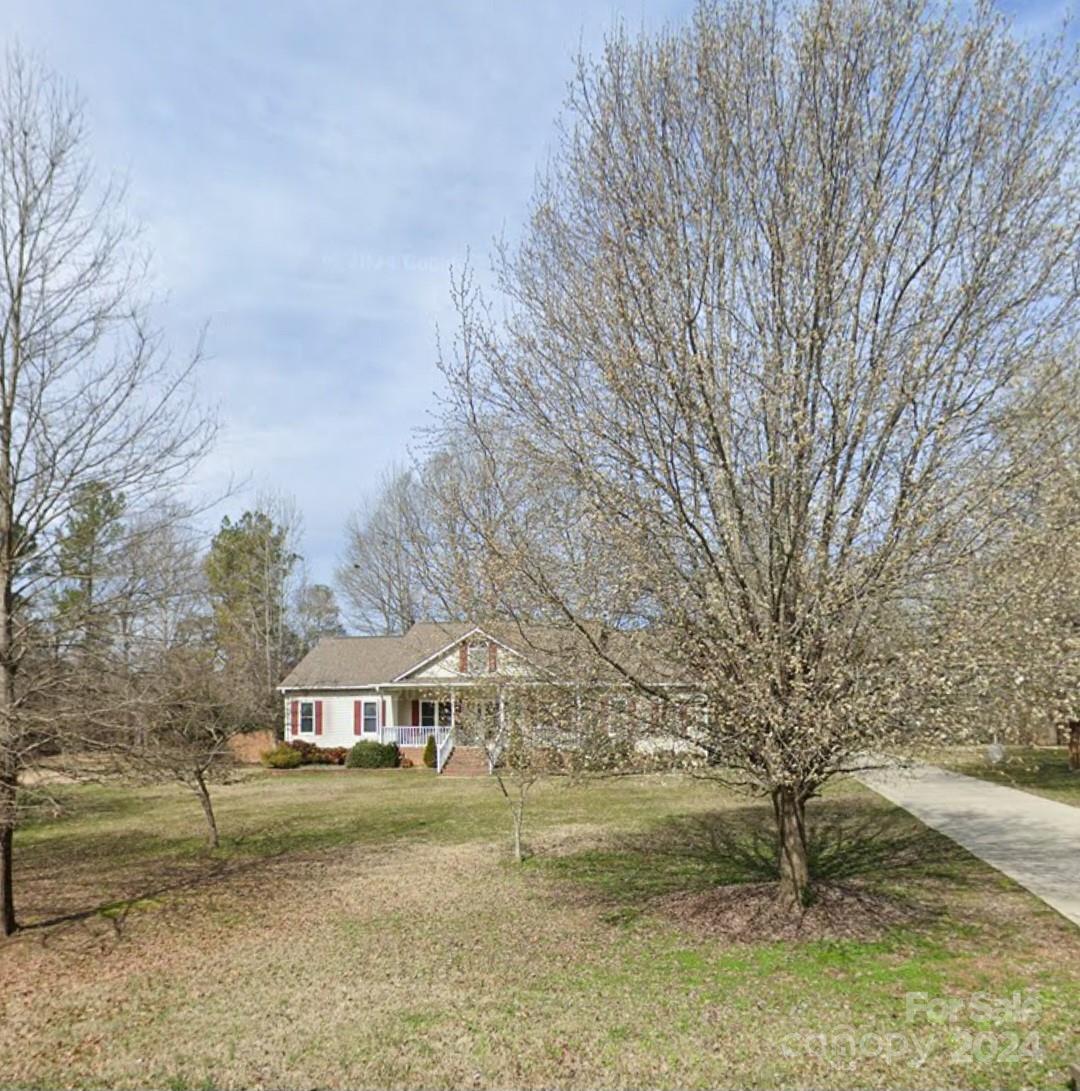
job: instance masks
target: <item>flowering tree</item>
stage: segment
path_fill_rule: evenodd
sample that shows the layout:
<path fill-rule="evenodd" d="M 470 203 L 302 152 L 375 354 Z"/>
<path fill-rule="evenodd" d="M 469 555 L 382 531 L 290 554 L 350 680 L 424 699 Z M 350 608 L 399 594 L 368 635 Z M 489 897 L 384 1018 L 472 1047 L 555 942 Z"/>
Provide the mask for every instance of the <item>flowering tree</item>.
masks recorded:
<path fill-rule="evenodd" d="M 926 639 L 914 653 L 926 676 L 939 678 L 937 716 L 976 726 L 1005 737 L 1029 738 L 1066 728 L 1069 736 L 1071 768 L 1080 768 L 1080 535 L 1076 532 L 1080 504 L 1080 461 L 1076 456 L 1076 438 L 1080 433 L 1080 369 L 1054 367 L 1049 377 L 1042 376 L 1028 413 L 1016 414 L 1003 424 L 1005 440 L 1027 459 L 1036 451 L 1037 479 L 1025 474 L 996 537 L 956 580 L 940 585 Z"/>
<path fill-rule="evenodd" d="M 737 0 L 723 8 L 703 3 L 688 28 L 637 41 L 616 33 L 596 63 L 580 62 L 558 147 L 519 245 L 500 249 L 496 263 L 504 306 L 497 317 L 466 279 L 457 286 L 463 334 L 443 365 L 451 388 L 445 430 L 478 467 L 473 480 L 456 483 L 458 505 L 507 574 L 508 609 L 542 610 L 580 633 L 580 671 L 599 661 L 637 691 L 673 705 L 672 724 L 732 780 L 771 799 L 777 822 L 783 894 L 795 906 L 809 890 L 804 806 L 828 778 L 881 748 L 937 729 L 918 649 L 936 596 L 998 539 L 1024 488 L 1040 474 L 1040 377 L 1051 374 L 1076 326 L 1079 209 L 1075 178 L 1075 64 L 1052 46 L 1021 45 L 987 4 L 965 17 L 913 0 L 890 5 L 822 0 L 786 6 Z M 649 630 L 663 647 L 663 670 L 602 633 Z M 1033 421 L 1019 450 L 1000 425 L 1018 413 Z M 487 514 L 511 467 L 516 494 Z M 681 706 L 678 683 L 690 684 L 704 698 Z"/>

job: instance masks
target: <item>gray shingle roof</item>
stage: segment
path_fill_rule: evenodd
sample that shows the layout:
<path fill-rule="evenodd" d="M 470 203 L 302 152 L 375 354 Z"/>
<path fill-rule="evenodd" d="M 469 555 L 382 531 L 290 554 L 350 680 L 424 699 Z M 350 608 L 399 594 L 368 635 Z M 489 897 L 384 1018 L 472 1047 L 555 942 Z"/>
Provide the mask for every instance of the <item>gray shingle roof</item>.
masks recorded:
<path fill-rule="evenodd" d="M 419 622 L 401 636 L 323 638 L 281 683 L 281 688 L 303 688 L 325 686 L 368 686 L 391 682 L 477 628 L 520 654 L 530 663 L 564 677 L 571 662 L 575 667 L 573 674 L 581 681 L 619 681 L 619 675 L 590 657 L 581 634 L 566 627 L 537 624 L 520 626 L 505 622 L 478 625 L 464 622 Z M 659 653 L 657 635 L 640 632 L 612 632 L 606 637 L 610 651 L 623 665 L 642 672 L 655 681 L 675 681 L 679 673 L 671 661 Z M 588 679 L 581 673 L 587 663 Z"/>
<path fill-rule="evenodd" d="M 281 687 L 308 687 L 321 685 L 362 686 L 389 682 L 418 663 L 459 639 L 474 628 L 474 624 L 422 622 L 415 624 L 402 636 L 324 637 L 293 669 L 281 683 Z"/>

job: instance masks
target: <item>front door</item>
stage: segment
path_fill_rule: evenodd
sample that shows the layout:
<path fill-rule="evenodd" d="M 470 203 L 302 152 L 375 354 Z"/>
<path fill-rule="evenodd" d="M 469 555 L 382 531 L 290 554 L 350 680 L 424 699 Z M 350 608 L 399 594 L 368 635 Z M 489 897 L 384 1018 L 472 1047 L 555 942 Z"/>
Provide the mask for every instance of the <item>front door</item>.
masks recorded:
<path fill-rule="evenodd" d="M 424 699 L 419 702 L 420 727 L 433 729 L 438 726 L 447 727 L 451 722 L 451 707 L 449 701 L 439 701 Z"/>

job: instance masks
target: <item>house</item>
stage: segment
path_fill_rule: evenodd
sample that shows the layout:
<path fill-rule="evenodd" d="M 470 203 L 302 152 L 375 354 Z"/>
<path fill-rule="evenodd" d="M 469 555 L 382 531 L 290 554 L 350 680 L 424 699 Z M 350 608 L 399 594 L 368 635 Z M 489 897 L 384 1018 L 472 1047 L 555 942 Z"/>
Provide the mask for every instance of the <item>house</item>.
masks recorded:
<path fill-rule="evenodd" d="M 400 636 L 323 638 L 278 686 L 284 701 L 284 733 L 286 740 L 303 739 L 323 747 L 351 746 L 361 739 L 398 743 L 403 756 L 419 764 L 429 737 L 435 737 L 437 772 L 487 772 L 482 719 L 504 716 L 503 696 L 562 679 L 582 635 L 552 626 L 479 625 L 467 623 L 420 622 Z M 619 687 L 618 678 L 594 676 L 584 680 L 593 693 L 598 685 Z M 635 639 L 628 634 L 616 634 L 616 639 Z"/>
<path fill-rule="evenodd" d="M 285 739 L 304 739 L 323 747 L 351 746 L 361 739 L 398 743 L 403 755 L 419 764 L 429 736 L 436 737 L 437 770 L 442 773 L 462 736 L 467 738 L 468 696 L 497 679 L 525 679 L 539 674 L 521 651 L 476 625 L 463 623 L 420 622 L 400 636 L 323 638 L 278 686 L 285 702 Z M 479 739 L 473 739 L 474 747 L 461 747 L 454 771 L 477 767 Z"/>

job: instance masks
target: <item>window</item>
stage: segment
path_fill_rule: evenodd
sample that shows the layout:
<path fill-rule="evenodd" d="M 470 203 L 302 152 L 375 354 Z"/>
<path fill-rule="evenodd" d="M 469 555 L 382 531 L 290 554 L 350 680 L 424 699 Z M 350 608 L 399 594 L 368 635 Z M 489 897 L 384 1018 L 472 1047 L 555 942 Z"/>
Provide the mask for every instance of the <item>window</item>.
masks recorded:
<path fill-rule="evenodd" d="M 489 647 L 487 643 L 474 642 L 467 645 L 467 673 L 472 674 L 489 673 Z"/>
<path fill-rule="evenodd" d="M 377 701 L 373 700 L 363 700 L 362 721 L 362 733 L 369 734 L 377 733 L 378 727 L 378 706 Z"/>
<path fill-rule="evenodd" d="M 445 701 L 441 702 L 430 700 L 420 700 L 420 726 L 432 728 L 436 726 L 448 726 L 450 722 L 450 703 Z"/>
<path fill-rule="evenodd" d="M 315 730 L 315 703 L 312 701 L 302 701 L 300 704 L 300 721 L 299 723 L 300 733 L 304 733 L 313 734 Z"/>

